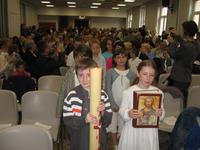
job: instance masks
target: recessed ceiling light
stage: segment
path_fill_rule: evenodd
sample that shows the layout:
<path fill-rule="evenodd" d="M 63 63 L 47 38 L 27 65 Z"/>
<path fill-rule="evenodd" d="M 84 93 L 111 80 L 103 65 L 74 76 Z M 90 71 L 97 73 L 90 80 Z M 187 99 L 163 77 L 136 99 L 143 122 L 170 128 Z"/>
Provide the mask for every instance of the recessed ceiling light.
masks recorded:
<path fill-rule="evenodd" d="M 112 7 L 112 9 L 121 9 L 118 7 Z"/>
<path fill-rule="evenodd" d="M 68 5 L 68 7 L 72 8 L 76 8 L 76 5 Z"/>
<path fill-rule="evenodd" d="M 121 7 L 125 7 L 127 5 L 125 4 L 117 4 L 117 6 Z"/>
<path fill-rule="evenodd" d="M 100 6 L 102 4 L 100 3 L 92 3 L 92 5 L 95 5 Z"/>
<path fill-rule="evenodd" d="M 54 7 L 54 5 L 46 5 L 46 7 Z"/>
<path fill-rule="evenodd" d="M 97 6 L 90 6 L 90 8 L 94 8 L 95 9 L 99 7 Z"/>
<path fill-rule="evenodd" d="M 135 2 L 135 0 L 125 0 L 125 2 Z"/>
<path fill-rule="evenodd" d="M 67 4 L 73 5 L 77 3 L 75 2 L 67 2 Z"/>
<path fill-rule="evenodd" d="M 41 1 L 41 3 L 46 4 L 50 4 L 50 1 Z"/>

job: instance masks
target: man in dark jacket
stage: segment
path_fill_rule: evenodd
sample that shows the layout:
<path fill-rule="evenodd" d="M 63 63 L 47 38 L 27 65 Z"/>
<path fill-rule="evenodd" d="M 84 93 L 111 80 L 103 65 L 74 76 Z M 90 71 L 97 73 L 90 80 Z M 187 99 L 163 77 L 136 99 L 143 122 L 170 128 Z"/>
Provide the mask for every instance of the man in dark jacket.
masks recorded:
<path fill-rule="evenodd" d="M 50 54 L 50 49 L 48 45 L 45 41 L 39 41 L 37 44 L 38 53 L 39 53 L 38 57 L 36 61 L 37 78 L 38 78 L 45 75 L 60 75 L 59 70 L 59 66 L 56 62 L 51 56 L 50 58 L 49 52 Z"/>

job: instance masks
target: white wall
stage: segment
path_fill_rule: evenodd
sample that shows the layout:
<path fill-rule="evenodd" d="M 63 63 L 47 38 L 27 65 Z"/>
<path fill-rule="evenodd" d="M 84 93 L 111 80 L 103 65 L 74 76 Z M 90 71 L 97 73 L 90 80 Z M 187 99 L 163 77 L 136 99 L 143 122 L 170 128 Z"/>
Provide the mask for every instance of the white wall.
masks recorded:
<path fill-rule="evenodd" d="M 154 0 L 154 3 L 151 3 L 153 2 L 147 4 L 146 7 L 146 18 L 145 22 L 147 29 L 154 30 L 156 30 L 157 24 L 158 9 L 161 5 L 161 1 L 159 0 Z"/>
<path fill-rule="evenodd" d="M 20 17 L 20 0 L 7 0 L 8 6 L 8 36 L 10 37 L 15 36 L 19 36 L 20 34 L 20 23 L 21 25 L 20 20 L 21 20 Z"/>
<path fill-rule="evenodd" d="M 126 14 L 126 10 L 119 10 L 103 9 L 87 9 L 81 8 L 83 9 L 77 8 L 70 8 L 64 7 L 66 8 L 41 8 L 37 9 L 37 14 L 40 15 L 46 15 L 63 16 L 87 16 L 104 17 L 115 17 L 126 18 L 127 12 Z"/>
<path fill-rule="evenodd" d="M 194 0 L 179 0 L 178 8 L 176 9 L 178 9 L 177 16 L 177 31 L 179 31 L 179 33 L 182 29 L 182 24 L 184 21 L 192 19 L 191 13 L 191 9 L 193 1 Z"/>
<path fill-rule="evenodd" d="M 38 26 L 38 18 L 37 13 L 35 8 L 29 5 L 25 5 L 25 23 L 28 27 L 29 26 L 35 25 Z"/>
<path fill-rule="evenodd" d="M 193 0 L 173 0 L 174 4 L 174 9 L 173 11 L 169 10 L 168 13 L 167 20 L 167 24 L 166 28 L 170 27 L 172 26 L 176 28 L 178 33 L 180 33 L 182 26 L 181 26 L 184 21 L 191 19 L 191 9 Z M 161 8 L 162 8 L 162 2 L 159 0 L 155 0 L 146 4 L 146 19 L 145 23 L 148 29 L 153 30 L 155 30 L 156 29 L 158 20 L 157 21 L 158 9 Z M 133 17 L 133 27 L 138 29 L 139 25 L 140 7 L 135 7 L 133 9 L 132 7 Z"/>
<path fill-rule="evenodd" d="M 140 11 L 140 7 L 136 7 L 132 9 L 133 18 L 132 23 L 133 28 L 138 28 L 139 27 L 139 23 Z"/>

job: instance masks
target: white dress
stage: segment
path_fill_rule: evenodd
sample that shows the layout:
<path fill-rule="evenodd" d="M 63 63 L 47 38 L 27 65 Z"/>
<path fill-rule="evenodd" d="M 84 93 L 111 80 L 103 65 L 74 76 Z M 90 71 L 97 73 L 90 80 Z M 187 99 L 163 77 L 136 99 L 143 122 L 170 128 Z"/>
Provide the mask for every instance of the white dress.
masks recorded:
<path fill-rule="evenodd" d="M 159 150 L 159 144 L 158 133 L 158 129 L 156 128 L 133 128 L 132 125 L 132 120 L 129 116 L 128 114 L 129 110 L 133 108 L 133 91 L 138 90 L 143 90 L 136 85 L 134 85 L 123 92 L 123 97 L 121 105 L 119 112 L 122 117 L 125 121 L 125 123 L 123 127 L 119 143 L 119 150 Z M 164 118 L 163 100 L 162 98 L 161 107 L 163 110 L 162 116 L 159 118 L 162 119 Z M 147 89 L 144 90 L 157 90 L 159 89 L 153 86 L 151 86 Z M 163 93 L 161 90 L 160 92 L 163 94 Z"/>

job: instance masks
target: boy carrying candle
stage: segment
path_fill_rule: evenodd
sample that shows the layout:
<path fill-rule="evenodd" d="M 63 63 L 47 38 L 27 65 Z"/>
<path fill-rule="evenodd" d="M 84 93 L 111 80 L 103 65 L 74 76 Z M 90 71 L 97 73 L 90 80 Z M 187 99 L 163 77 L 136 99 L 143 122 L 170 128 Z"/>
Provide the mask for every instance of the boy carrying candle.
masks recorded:
<path fill-rule="evenodd" d="M 71 144 L 70 149 L 73 150 L 88 150 L 89 148 L 89 124 L 98 125 L 98 123 L 101 127 L 100 128 L 99 142 L 101 150 L 106 150 L 106 127 L 110 124 L 112 116 L 112 112 L 111 107 L 108 96 L 102 89 L 101 94 L 101 100 L 98 105 L 97 110 L 100 114 L 101 115 L 100 122 L 94 115 L 90 113 L 89 107 L 90 99 L 89 101 L 90 89 L 90 69 L 93 68 L 97 67 L 97 64 L 91 59 L 82 59 L 76 66 L 76 71 L 77 77 L 80 83 L 80 85 L 75 87 L 75 88 L 70 91 L 64 101 L 63 111 L 63 115 L 64 123 L 68 129 L 70 136 Z"/>

